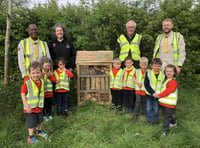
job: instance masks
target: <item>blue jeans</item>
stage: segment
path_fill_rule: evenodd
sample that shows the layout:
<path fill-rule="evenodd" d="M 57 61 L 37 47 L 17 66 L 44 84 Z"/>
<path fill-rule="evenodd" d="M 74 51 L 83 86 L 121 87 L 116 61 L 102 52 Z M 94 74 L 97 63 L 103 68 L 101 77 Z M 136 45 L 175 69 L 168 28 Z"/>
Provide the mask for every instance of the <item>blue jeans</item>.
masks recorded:
<path fill-rule="evenodd" d="M 158 122 L 159 118 L 158 119 L 159 111 L 159 106 L 158 99 L 157 99 L 152 96 L 146 95 L 146 105 L 147 119 L 148 122 L 153 122 L 151 121 L 156 122 Z M 152 116 L 154 116 L 154 120 L 152 120 Z M 153 108 L 153 112 L 152 110 Z"/>
<path fill-rule="evenodd" d="M 67 111 L 68 107 L 68 101 L 67 92 L 59 92 L 61 93 L 56 93 L 56 99 L 57 109 L 57 113 L 61 113 L 62 111 L 62 107 L 63 105 L 64 109 L 63 111 Z"/>

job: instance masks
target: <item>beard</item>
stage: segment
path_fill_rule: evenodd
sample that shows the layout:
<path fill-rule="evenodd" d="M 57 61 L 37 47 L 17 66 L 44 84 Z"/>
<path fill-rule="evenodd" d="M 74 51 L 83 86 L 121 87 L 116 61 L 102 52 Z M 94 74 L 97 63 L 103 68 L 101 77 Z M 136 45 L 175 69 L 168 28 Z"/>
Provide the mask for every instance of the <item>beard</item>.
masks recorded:
<path fill-rule="evenodd" d="M 165 29 L 163 30 L 165 34 L 169 34 L 170 33 L 172 29 Z"/>

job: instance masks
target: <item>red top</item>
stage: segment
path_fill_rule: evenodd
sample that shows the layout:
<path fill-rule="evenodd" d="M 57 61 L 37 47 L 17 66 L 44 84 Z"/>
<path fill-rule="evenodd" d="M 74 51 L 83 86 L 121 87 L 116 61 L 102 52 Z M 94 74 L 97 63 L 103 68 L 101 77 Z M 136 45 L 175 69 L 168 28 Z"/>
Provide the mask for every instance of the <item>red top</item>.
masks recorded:
<path fill-rule="evenodd" d="M 28 91 L 27 88 L 26 84 L 24 83 L 21 88 L 21 95 L 23 93 L 27 94 Z M 37 108 L 33 108 L 32 111 L 34 113 L 40 113 L 42 110 L 42 108 L 36 107 Z M 39 89 L 39 93 L 40 93 L 41 87 L 41 81 L 38 82 L 34 81 L 34 82 L 38 88 Z M 29 80 L 29 77 L 27 77 L 23 80 L 25 81 Z M 28 113 L 27 112 L 24 108 L 24 113 Z"/>
<path fill-rule="evenodd" d="M 135 94 L 139 94 L 143 96 L 145 96 L 145 91 L 141 90 L 137 90 L 136 89 Z M 141 69 L 142 73 L 143 77 L 146 71 L 142 71 Z M 135 72 L 133 77 L 136 78 L 136 72 Z M 136 83 L 135 85 L 137 85 Z M 143 83 L 143 85 L 144 85 L 144 84 Z"/>
<path fill-rule="evenodd" d="M 177 81 L 174 79 L 172 79 L 172 80 L 168 82 L 166 89 L 158 95 L 160 99 L 161 98 L 168 96 L 169 94 L 174 92 L 177 88 Z M 160 103 L 160 105 L 170 108 L 175 108 L 175 106 L 173 105 L 169 105 Z"/>
<path fill-rule="evenodd" d="M 65 71 L 69 78 L 72 78 L 73 77 L 73 73 L 71 71 L 67 70 L 65 70 Z M 63 89 L 60 89 L 56 90 L 56 92 L 69 92 L 67 90 Z M 62 72 L 57 69 L 56 71 L 59 77 L 60 77 L 60 75 Z"/>
<path fill-rule="evenodd" d="M 124 90 L 134 90 L 134 88 L 127 87 L 123 87 Z M 130 71 L 126 71 L 127 73 L 127 77 L 129 74 L 132 70 L 128 70 Z"/>
<path fill-rule="evenodd" d="M 54 74 L 49 76 L 47 74 L 49 73 L 47 72 L 44 73 L 47 75 L 49 80 L 54 83 L 56 82 L 56 78 Z M 53 91 L 51 92 L 45 92 L 45 98 L 48 98 L 53 97 Z"/>
<path fill-rule="evenodd" d="M 117 69 L 113 68 L 112 70 L 114 77 L 115 77 L 117 73 L 120 69 L 121 68 Z M 122 89 L 112 88 L 112 90 L 120 90 Z"/>

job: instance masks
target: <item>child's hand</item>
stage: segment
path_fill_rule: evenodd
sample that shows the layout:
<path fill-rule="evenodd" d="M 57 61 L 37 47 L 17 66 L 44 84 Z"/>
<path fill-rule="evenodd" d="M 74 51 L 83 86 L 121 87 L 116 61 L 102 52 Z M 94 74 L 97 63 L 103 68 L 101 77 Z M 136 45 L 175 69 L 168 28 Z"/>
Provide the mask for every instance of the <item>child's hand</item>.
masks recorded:
<path fill-rule="evenodd" d="M 138 83 L 138 85 L 137 83 L 138 87 L 142 88 L 140 87 L 142 87 L 142 83 Z"/>
<path fill-rule="evenodd" d="M 26 108 L 27 113 L 32 113 L 32 111 L 30 107 L 28 105 Z"/>
<path fill-rule="evenodd" d="M 155 98 L 159 98 L 158 94 L 154 93 L 153 95 Z"/>
<path fill-rule="evenodd" d="M 49 71 L 47 74 L 48 77 L 51 75 Z"/>

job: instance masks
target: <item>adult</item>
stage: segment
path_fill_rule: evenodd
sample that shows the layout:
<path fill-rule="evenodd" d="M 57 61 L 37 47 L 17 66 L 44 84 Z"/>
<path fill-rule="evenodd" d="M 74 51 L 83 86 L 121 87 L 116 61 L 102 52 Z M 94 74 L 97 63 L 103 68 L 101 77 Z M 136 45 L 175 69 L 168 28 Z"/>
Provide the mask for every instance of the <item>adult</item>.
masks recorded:
<path fill-rule="evenodd" d="M 129 56 L 130 57 L 133 59 L 134 64 L 133 64 L 135 68 L 139 68 L 139 62 L 141 54 L 140 50 L 141 48 L 141 42 L 142 36 L 139 34 L 135 32 L 136 28 L 136 24 L 135 21 L 131 20 L 127 22 L 126 27 L 127 32 L 123 34 L 121 34 L 117 40 L 117 41 L 120 45 L 120 50 L 118 52 L 119 59 L 124 63 L 125 58 Z"/>
<path fill-rule="evenodd" d="M 157 39 L 156 40 L 154 51 L 153 58 L 160 58 L 162 61 L 162 69 L 164 69 L 166 65 L 171 64 L 175 65 L 177 70 L 177 73 L 180 73 L 181 69 L 182 66 L 185 60 L 186 56 L 185 48 L 185 44 L 184 40 L 183 35 L 178 32 L 174 32 L 172 31 L 173 25 L 173 23 L 171 19 L 169 17 L 162 22 L 162 26 L 163 34 L 158 35 Z"/>
<path fill-rule="evenodd" d="M 31 62 L 35 60 L 36 61 L 40 62 L 41 58 L 44 57 L 50 57 L 49 49 L 46 42 L 39 39 L 39 35 L 38 37 L 39 32 L 38 27 L 34 24 L 30 24 L 28 27 L 28 31 L 29 37 L 20 41 L 20 42 L 18 45 L 18 63 L 20 70 L 22 74 L 22 78 L 25 78 L 23 77 L 28 76 L 28 69 L 30 65 Z"/>
<path fill-rule="evenodd" d="M 66 63 L 65 67 L 71 71 L 75 68 L 75 65 L 76 51 L 72 43 L 68 38 L 67 33 L 64 27 L 60 24 L 55 24 L 52 31 L 51 40 L 49 43 L 50 54 L 52 58 L 54 70 L 58 68 L 57 64 L 56 63 L 56 59 L 60 58 L 61 57 L 65 58 L 66 62 Z"/>

